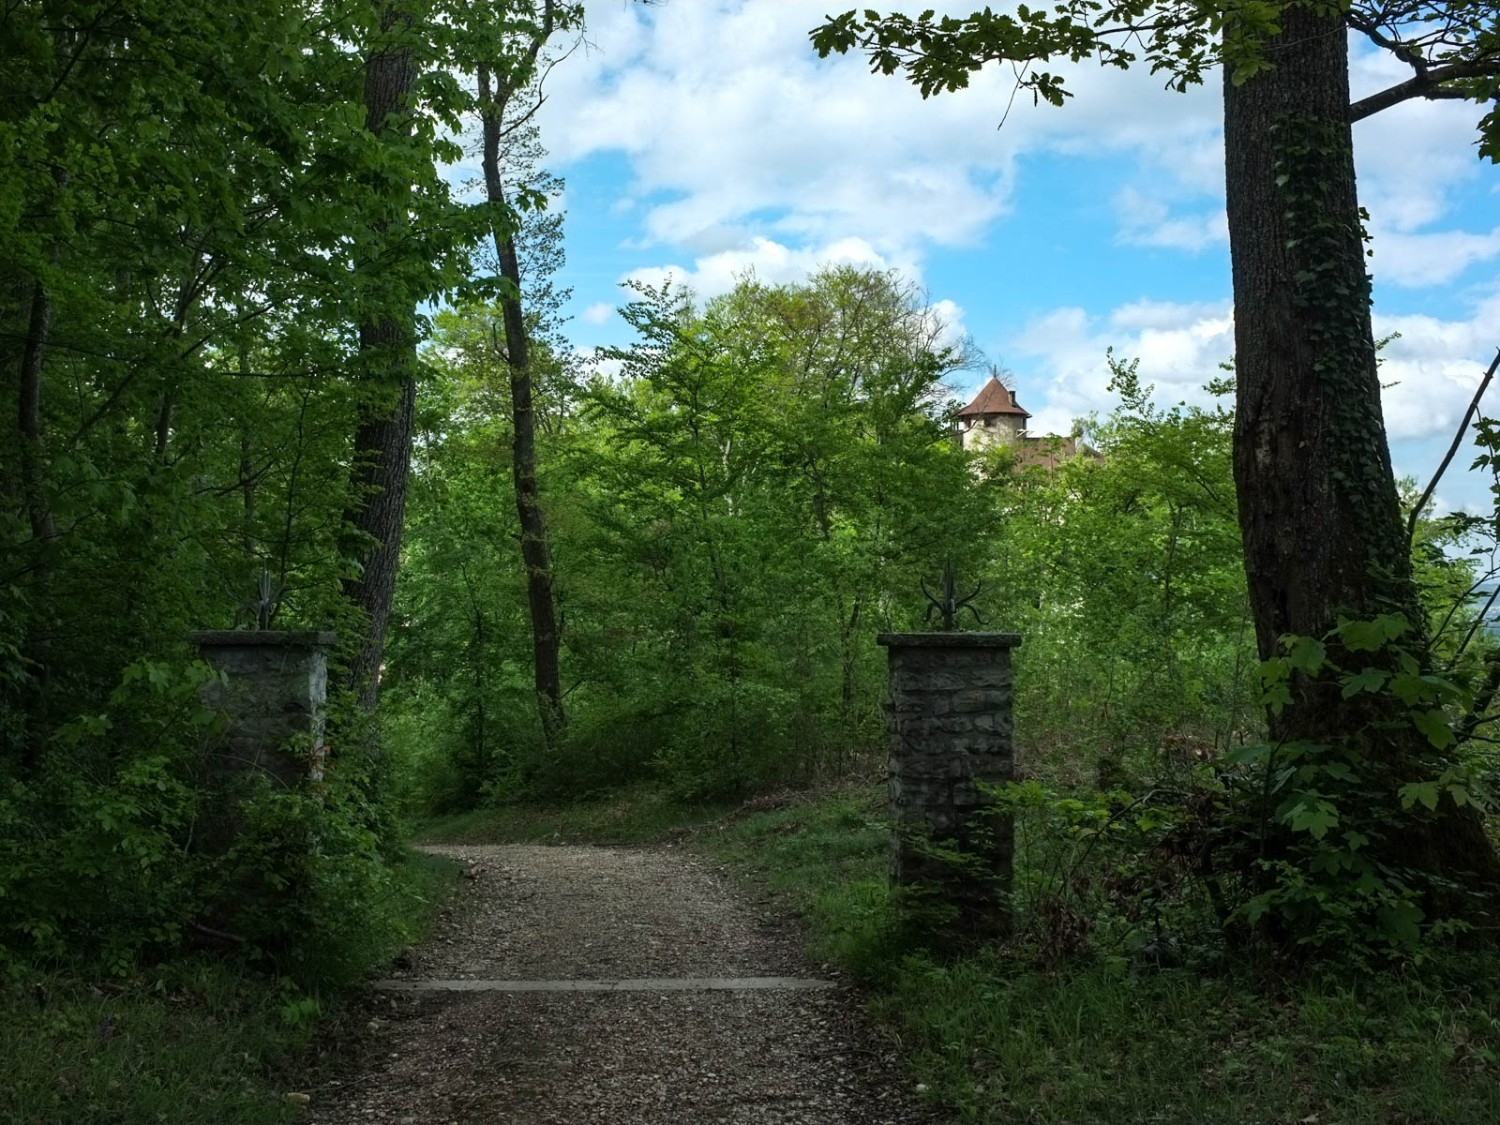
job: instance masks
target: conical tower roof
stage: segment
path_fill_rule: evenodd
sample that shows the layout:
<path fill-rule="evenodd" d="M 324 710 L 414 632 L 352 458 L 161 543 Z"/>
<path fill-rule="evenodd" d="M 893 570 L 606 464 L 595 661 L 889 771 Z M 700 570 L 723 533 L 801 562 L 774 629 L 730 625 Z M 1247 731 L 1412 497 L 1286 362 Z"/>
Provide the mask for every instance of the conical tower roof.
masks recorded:
<path fill-rule="evenodd" d="M 1012 391 L 1006 387 L 995 377 L 991 377 L 977 395 L 974 400 L 957 412 L 957 417 L 979 417 L 1001 415 L 1014 415 L 1029 419 L 1030 414 L 1019 406 Z"/>

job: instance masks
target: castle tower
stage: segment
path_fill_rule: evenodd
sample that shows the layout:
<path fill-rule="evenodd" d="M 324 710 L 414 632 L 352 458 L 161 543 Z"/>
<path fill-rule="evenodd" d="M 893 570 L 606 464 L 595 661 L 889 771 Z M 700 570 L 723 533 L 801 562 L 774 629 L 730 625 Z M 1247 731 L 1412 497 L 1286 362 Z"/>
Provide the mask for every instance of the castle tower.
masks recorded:
<path fill-rule="evenodd" d="M 992 376 L 972 401 L 955 414 L 955 422 L 964 450 L 977 450 L 996 445 L 1019 446 L 1030 414 L 1019 406 L 1012 391 Z"/>

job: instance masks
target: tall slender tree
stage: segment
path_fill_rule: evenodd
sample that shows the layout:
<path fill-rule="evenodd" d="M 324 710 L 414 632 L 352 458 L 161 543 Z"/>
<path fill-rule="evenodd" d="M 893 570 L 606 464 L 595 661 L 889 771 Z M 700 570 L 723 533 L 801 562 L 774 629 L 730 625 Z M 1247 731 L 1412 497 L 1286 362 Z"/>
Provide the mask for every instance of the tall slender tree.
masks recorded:
<path fill-rule="evenodd" d="M 520 524 L 520 550 L 525 571 L 533 642 L 533 672 L 540 721 L 548 746 L 555 744 L 566 723 L 560 669 L 560 635 L 553 589 L 552 563 L 537 477 L 536 416 L 530 333 L 523 305 L 523 283 L 511 201 L 507 198 L 502 146 L 508 132 L 530 117 L 530 110 L 522 112 L 520 123 L 510 117 L 516 95 L 533 84 L 543 48 L 557 31 L 573 25 L 579 17 L 573 7 L 551 0 L 542 0 L 531 24 L 517 36 L 515 57 L 505 66 L 488 60 L 478 66 L 478 106 L 481 124 L 481 159 L 486 196 L 492 218 L 490 232 L 501 281 L 500 303 L 511 394 L 513 483 Z"/>

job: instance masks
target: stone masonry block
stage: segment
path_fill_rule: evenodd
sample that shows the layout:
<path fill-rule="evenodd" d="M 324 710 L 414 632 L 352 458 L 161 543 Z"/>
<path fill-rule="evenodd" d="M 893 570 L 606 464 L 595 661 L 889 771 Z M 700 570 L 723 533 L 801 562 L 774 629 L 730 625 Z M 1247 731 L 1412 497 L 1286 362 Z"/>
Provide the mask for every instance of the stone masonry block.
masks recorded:
<path fill-rule="evenodd" d="M 1010 650 L 1020 641 L 1014 634 L 887 634 L 877 639 L 888 648 L 891 694 L 886 714 L 891 738 L 890 795 L 898 830 L 893 841 L 893 876 L 898 883 L 930 886 L 959 908 L 959 929 L 975 935 L 1003 932 L 1008 925 L 1006 898 L 1011 876 L 1012 829 L 1009 820 L 988 810 L 993 801 L 981 786 L 1012 779 Z M 982 859 L 981 870 L 950 865 L 926 841 L 944 841 Z"/>

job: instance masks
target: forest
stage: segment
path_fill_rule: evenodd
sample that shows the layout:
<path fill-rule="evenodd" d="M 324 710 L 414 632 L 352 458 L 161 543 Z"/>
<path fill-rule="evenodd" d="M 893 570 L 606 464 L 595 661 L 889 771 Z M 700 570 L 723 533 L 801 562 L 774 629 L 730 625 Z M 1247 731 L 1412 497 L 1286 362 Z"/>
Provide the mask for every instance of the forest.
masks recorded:
<path fill-rule="evenodd" d="M 848 12 L 807 30 L 819 55 L 851 54 L 939 99 L 993 63 L 1024 62 L 1019 92 L 1063 107 L 1062 59 L 1145 66 L 1184 86 L 1224 68 L 1236 356 L 1202 375 L 1206 405 L 1164 404 L 1134 357 L 1110 354 L 1112 409 L 1081 418 L 1045 459 L 959 441 L 955 413 L 987 377 L 1018 388 L 900 271 L 843 263 L 774 283 L 747 273 L 721 296 L 637 280 L 621 291 L 619 343 L 585 352 L 568 339 L 563 193 L 535 119 L 544 80 L 584 31 L 581 5 L 509 0 L 16 0 L 0 12 L 0 357 L 9 437 L 0 445 L 0 1032 L 0 1118 L 18 1123 L 295 1120 L 278 1096 L 363 984 L 424 933 L 452 872 L 408 850 L 412 839 L 574 838 L 638 844 L 703 828 L 708 851 L 775 885 L 912 1048 L 921 1090 L 965 1120 L 1241 1120 L 1482 1121 L 1499 1105 L 1500 997 L 1492 988 L 1500 866 L 1494 804 L 1500 516 L 1433 505 L 1441 476 L 1471 473 L 1500 497 L 1500 425 L 1486 410 L 1491 357 L 1473 355 L 1474 399 L 1458 430 L 1481 454 L 1397 480 L 1388 450 L 1349 123 L 1410 98 L 1466 98 L 1478 109 L 1480 153 L 1495 160 L 1500 32 L 1485 3 L 1080 4 L 961 17 Z M 946 575 L 974 599 L 959 628 L 1016 632 L 1016 781 L 991 795 L 1018 833 L 1011 937 L 954 959 L 910 927 L 885 879 L 886 632 L 933 630 L 930 595 Z M 315 783 L 244 775 L 225 814 L 213 770 L 226 718 L 203 700 L 217 677 L 188 638 L 198 630 L 332 630 L 326 724 Z M 1165 1012 L 1175 1004 L 1246 1013 L 1222 1038 L 1274 1077 L 1161 1111 L 1102 1109 L 1096 1084 L 1137 1041 L 1176 1086 Z M 1053 1031 L 1014 1032 L 1019 1004 L 1084 1011 L 1115 1063 L 1080 1061 L 1077 1091 L 1031 1093 L 1025 1057 L 1004 1097 L 976 1077 L 1003 1037 L 1051 1059 Z M 1399 90 L 1350 105 L 1346 29 L 1388 46 L 1414 74 Z M 1401 1093 L 1385 1084 L 1404 1065 L 1424 1075 Z M 460 185 L 447 170 L 467 159 L 481 175 Z"/>

